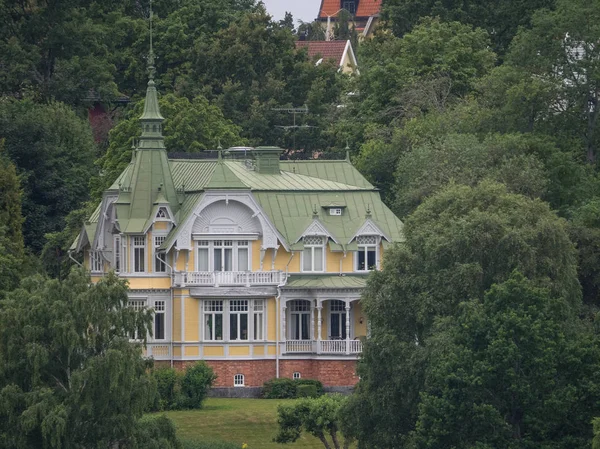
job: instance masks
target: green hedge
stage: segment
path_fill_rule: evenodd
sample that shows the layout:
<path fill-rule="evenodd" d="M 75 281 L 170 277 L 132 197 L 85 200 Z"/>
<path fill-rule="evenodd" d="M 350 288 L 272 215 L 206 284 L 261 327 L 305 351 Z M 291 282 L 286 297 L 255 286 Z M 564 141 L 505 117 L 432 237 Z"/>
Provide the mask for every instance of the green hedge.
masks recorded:
<path fill-rule="evenodd" d="M 192 365 L 188 366 L 185 372 L 178 371 L 173 368 L 158 368 L 152 371 L 152 375 L 156 382 L 157 388 L 157 396 L 150 411 L 178 410 L 189 409 L 198 409 L 202 407 L 202 403 L 206 397 L 208 392 L 216 377 L 212 369 L 204 361 L 200 361 Z"/>
<path fill-rule="evenodd" d="M 265 382 L 262 392 L 262 397 L 268 399 L 291 399 L 299 397 L 306 397 L 307 392 L 311 392 L 309 397 L 316 397 L 323 394 L 323 386 L 320 381 L 312 379 L 302 379 L 294 380 L 287 378 L 279 378 Z M 303 388 L 307 386 L 312 387 L 309 389 Z"/>
<path fill-rule="evenodd" d="M 303 385 L 299 384 L 301 385 L 297 385 L 297 397 L 300 398 L 315 398 L 318 396 L 317 391 L 317 387 L 314 385 L 305 384 Z"/>

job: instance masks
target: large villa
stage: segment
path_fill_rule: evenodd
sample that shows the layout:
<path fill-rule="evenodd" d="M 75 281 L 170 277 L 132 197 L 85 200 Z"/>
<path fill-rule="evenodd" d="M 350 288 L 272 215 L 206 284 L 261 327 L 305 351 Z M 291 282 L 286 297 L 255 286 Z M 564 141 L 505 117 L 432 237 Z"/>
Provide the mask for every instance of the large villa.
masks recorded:
<path fill-rule="evenodd" d="M 112 270 L 129 283 L 129 306 L 154 310 L 154 326 L 144 353 L 159 363 L 181 367 L 193 361 L 206 360 L 218 376 L 215 387 L 230 387 L 229 394 L 243 393 L 245 388 L 262 386 L 265 381 L 278 377 L 319 379 L 327 387 L 352 387 L 358 380 L 354 369 L 370 327 L 359 301 L 369 272 L 378 269 L 389 245 L 403 240 L 402 223 L 383 203 L 377 190 L 353 167 L 348 158 L 336 161 L 322 160 L 294 161 L 280 160 L 281 148 L 267 147 L 222 149 L 214 159 L 169 159 L 162 134 L 162 120 L 151 68 L 141 125 L 142 133 L 129 164 L 105 194 L 94 213 L 90 216 L 72 249 L 81 252 L 95 282 Z"/>

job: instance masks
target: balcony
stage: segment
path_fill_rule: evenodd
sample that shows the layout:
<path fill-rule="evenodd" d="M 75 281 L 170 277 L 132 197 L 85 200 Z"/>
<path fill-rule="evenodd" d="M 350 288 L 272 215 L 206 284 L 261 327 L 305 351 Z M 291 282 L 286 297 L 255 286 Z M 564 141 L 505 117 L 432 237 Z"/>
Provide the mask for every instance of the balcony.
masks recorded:
<path fill-rule="evenodd" d="M 176 273 L 175 278 L 175 283 L 181 286 L 220 287 L 221 286 L 244 286 L 248 287 L 255 286 L 275 286 L 283 284 L 286 279 L 286 274 L 282 271 L 261 271 L 257 272 L 241 271 L 219 271 L 217 272 L 188 272 Z"/>
<path fill-rule="evenodd" d="M 284 352 L 288 354 L 315 353 L 322 354 L 355 355 L 362 353 L 362 341 L 354 339 L 356 340 L 323 340 L 319 341 L 311 340 L 286 340 Z"/>

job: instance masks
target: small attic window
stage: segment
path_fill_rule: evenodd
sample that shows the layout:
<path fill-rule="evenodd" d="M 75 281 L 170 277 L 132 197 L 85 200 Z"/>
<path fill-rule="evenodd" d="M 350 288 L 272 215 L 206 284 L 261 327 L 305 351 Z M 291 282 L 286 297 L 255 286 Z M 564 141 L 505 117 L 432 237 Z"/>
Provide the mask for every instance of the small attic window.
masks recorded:
<path fill-rule="evenodd" d="M 336 207 L 338 208 L 330 208 L 329 210 L 329 214 L 332 216 L 341 216 L 342 214 L 342 208 Z"/>
<path fill-rule="evenodd" d="M 158 211 L 156 215 L 156 219 L 160 219 L 167 220 L 169 219 L 169 217 L 168 213 L 165 208 L 161 207 Z"/>

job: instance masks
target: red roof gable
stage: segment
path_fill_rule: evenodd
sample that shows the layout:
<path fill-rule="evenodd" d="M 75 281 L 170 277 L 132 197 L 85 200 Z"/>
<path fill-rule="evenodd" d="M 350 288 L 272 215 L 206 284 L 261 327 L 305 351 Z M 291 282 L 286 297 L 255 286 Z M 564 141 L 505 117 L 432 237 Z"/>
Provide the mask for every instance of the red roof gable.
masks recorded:
<path fill-rule="evenodd" d="M 382 0 L 358 0 L 358 6 L 355 15 L 357 17 L 369 17 L 379 13 L 381 9 Z M 318 18 L 327 18 L 327 16 L 334 16 L 340 10 L 342 5 L 340 0 L 322 0 Z"/>
<path fill-rule="evenodd" d="M 382 0 L 359 0 L 358 7 L 356 14 L 357 17 L 369 17 L 379 13 L 381 8 Z"/>
<path fill-rule="evenodd" d="M 342 62 L 342 59 L 347 43 L 346 39 L 342 41 L 296 41 L 296 48 L 308 48 L 308 57 L 311 59 L 318 56 L 324 59 L 334 60 L 339 66 Z"/>

